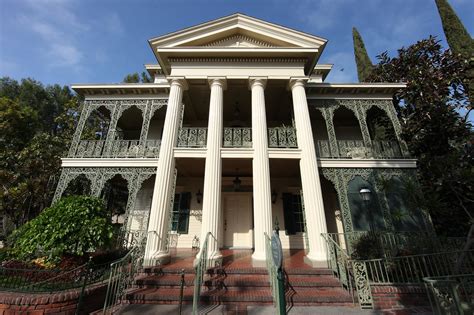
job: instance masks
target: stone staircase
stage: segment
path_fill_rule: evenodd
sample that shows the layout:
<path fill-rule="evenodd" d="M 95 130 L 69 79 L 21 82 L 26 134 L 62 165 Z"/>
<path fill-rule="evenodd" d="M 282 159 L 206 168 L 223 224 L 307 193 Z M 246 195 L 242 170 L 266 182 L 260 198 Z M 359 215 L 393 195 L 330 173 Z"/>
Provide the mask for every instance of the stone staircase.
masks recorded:
<path fill-rule="evenodd" d="M 201 304 L 271 305 L 273 301 L 266 268 L 222 268 L 212 270 L 210 275 L 205 278 L 205 285 L 201 292 Z M 352 298 L 328 269 L 298 268 L 286 269 L 287 293 L 287 305 L 298 305 L 353 306 Z M 145 269 L 143 273 L 136 279 L 134 288 L 126 294 L 126 303 L 135 304 L 178 304 L 180 295 L 181 268 L 171 264 L 161 268 L 157 267 Z M 183 293 L 183 304 L 189 304 L 193 301 L 194 270 L 190 268 L 184 268 L 185 276 L 185 283 Z"/>

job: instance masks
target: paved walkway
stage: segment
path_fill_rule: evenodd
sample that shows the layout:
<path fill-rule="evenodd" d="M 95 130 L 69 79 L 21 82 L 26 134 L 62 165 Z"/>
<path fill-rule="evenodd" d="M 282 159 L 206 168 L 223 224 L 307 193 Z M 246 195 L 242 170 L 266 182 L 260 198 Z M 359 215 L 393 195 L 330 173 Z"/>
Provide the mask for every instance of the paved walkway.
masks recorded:
<path fill-rule="evenodd" d="M 382 312 L 371 310 L 361 310 L 357 307 L 329 307 L 323 306 L 319 307 L 315 306 L 294 306 L 289 310 L 288 314 L 319 315 L 317 314 L 332 315 L 356 315 L 383 314 Z M 224 305 L 210 305 L 201 309 L 200 314 L 219 315 L 235 315 L 274 315 L 275 313 L 273 306 L 255 306 L 239 307 L 239 309 L 231 308 Z M 169 314 L 175 315 L 179 314 L 179 305 L 145 305 L 129 305 L 123 308 L 120 314 L 123 315 L 154 315 Z M 182 314 L 192 314 L 192 305 L 183 305 Z"/>

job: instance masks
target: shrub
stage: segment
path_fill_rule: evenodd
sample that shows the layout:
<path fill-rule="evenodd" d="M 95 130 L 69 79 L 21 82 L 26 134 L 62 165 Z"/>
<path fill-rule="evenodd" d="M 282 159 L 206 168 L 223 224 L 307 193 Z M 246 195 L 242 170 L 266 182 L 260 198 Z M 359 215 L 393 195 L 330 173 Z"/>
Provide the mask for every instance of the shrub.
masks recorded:
<path fill-rule="evenodd" d="M 363 260 L 376 259 L 384 257 L 384 251 L 383 246 L 380 239 L 376 233 L 368 233 L 364 234 L 355 241 L 353 245 L 352 255 L 351 259 Z"/>
<path fill-rule="evenodd" d="M 30 259 L 36 257 L 48 256 L 49 259 L 57 259 L 64 254 L 70 254 L 82 256 L 87 252 L 91 252 L 99 248 L 109 244 L 113 234 L 111 222 L 104 205 L 103 200 L 94 197 L 80 196 L 72 196 L 61 199 L 52 206 L 43 210 L 39 216 L 23 225 L 12 233 L 10 240 L 12 247 L 12 254 L 20 259 Z"/>

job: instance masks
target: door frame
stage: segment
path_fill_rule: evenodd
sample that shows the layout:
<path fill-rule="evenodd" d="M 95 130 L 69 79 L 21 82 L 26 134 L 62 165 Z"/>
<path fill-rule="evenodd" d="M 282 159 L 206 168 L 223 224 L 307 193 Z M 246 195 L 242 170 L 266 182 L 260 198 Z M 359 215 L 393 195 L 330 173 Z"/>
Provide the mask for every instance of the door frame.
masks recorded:
<path fill-rule="evenodd" d="M 222 192 L 222 218 L 221 223 L 222 221 L 220 232 L 222 236 L 222 241 L 221 248 L 224 249 L 254 249 L 254 226 L 253 203 L 253 192 Z M 225 217 L 226 213 L 225 204 L 225 198 L 228 196 L 248 196 L 248 201 L 250 229 L 249 229 L 251 245 L 242 247 L 226 246 L 225 243 L 226 243 L 225 236 L 224 223 L 226 219 Z"/>

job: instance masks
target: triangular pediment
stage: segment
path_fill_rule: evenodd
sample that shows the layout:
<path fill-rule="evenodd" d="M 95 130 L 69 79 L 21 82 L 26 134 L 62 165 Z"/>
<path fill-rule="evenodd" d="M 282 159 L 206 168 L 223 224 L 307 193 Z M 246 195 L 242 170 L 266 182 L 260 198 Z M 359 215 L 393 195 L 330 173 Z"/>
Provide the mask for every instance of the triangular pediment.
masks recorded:
<path fill-rule="evenodd" d="M 254 48 L 277 47 L 273 44 L 269 42 L 262 40 L 257 39 L 253 37 L 241 34 L 235 34 L 220 39 L 211 41 L 212 42 L 205 43 L 200 46 L 205 47 L 225 47 L 232 48 L 230 47 Z"/>
<path fill-rule="evenodd" d="M 317 49 L 326 44 L 327 40 L 322 38 L 244 15 L 239 13 L 188 28 L 172 33 L 148 40 L 153 48 L 163 48 L 196 47 L 239 47 L 260 48 L 279 47 L 312 48 Z"/>

